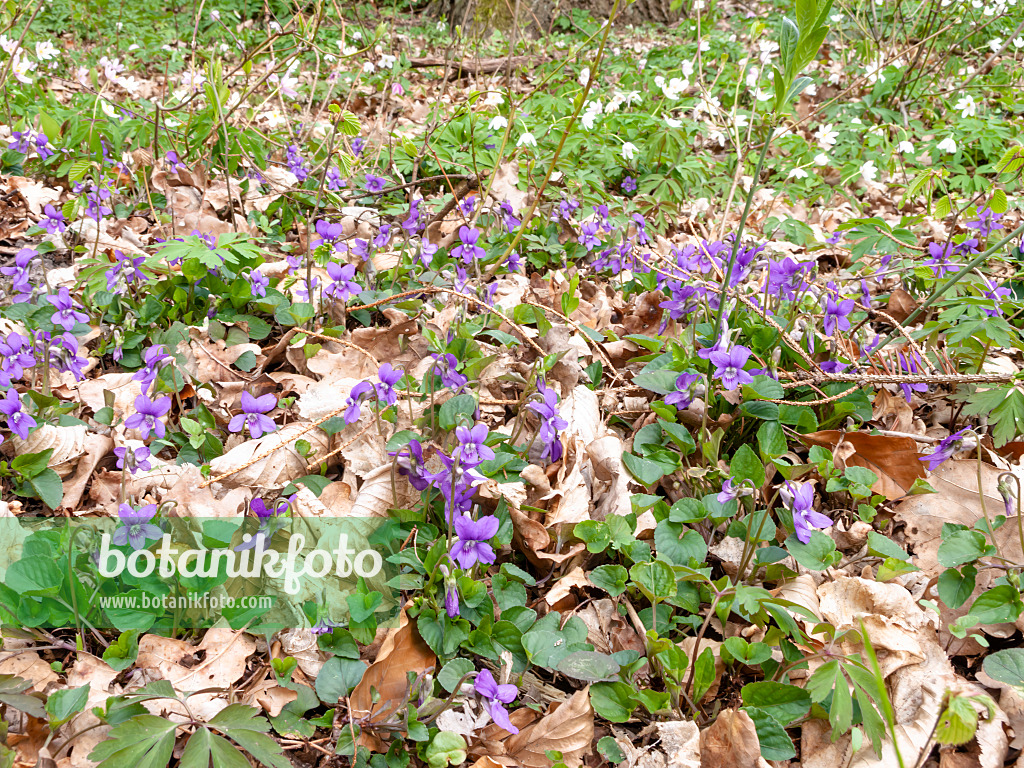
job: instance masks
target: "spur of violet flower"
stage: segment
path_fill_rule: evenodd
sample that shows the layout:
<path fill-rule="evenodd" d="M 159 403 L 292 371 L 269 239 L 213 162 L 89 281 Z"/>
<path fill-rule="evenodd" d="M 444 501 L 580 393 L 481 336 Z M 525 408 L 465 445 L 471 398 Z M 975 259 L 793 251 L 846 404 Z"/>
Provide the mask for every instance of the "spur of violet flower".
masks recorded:
<path fill-rule="evenodd" d="M 276 430 L 276 423 L 265 414 L 277 407 L 277 398 L 272 394 L 265 394 L 255 399 L 248 391 L 243 391 L 241 397 L 242 413 L 234 415 L 228 425 L 229 432 L 240 432 L 247 428 L 252 438 L 257 439 L 268 433 Z"/>
<path fill-rule="evenodd" d="M 121 525 L 115 531 L 111 539 L 112 543 L 119 546 L 130 545 L 133 550 L 137 551 L 144 548 L 150 540 L 159 540 L 164 536 L 161 528 L 151 522 L 157 511 L 157 504 L 152 504 L 141 507 L 137 511 L 127 504 L 121 503 L 118 514 Z"/>
<path fill-rule="evenodd" d="M 473 690 L 483 698 L 485 706 L 494 722 L 512 734 L 519 734 L 519 729 L 511 723 L 508 712 L 503 705 L 513 702 L 518 694 L 518 690 L 516 686 L 509 684 L 499 685 L 489 670 L 485 669 L 477 674 Z"/>

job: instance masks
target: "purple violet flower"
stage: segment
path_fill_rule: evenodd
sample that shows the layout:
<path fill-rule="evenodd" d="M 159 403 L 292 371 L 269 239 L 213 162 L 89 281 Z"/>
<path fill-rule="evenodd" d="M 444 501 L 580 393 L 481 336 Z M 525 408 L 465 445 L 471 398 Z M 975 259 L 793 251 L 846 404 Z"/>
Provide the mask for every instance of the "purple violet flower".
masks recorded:
<path fill-rule="evenodd" d="M 736 390 L 740 385 L 752 383 L 753 378 L 743 367 L 751 355 L 751 350 L 742 345 L 736 345 L 728 350 L 711 352 L 708 359 L 715 367 L 714 377 L 721 379 L 726 390 Z"/>
<path fill-rule="evenodd" d="M 371 383 L 364 381 L 356 384 L 352 389 L 346 401 L 346 409 L 343 416 L 346 425 L 350 425 L 355 423 L 359 420 L 361 413 L 361 404 L 363 399 L 374 392 L 374 387 Z"/>
<path fill-rule="evenodd" d="M 67 227 L 63 213 L 55 209 L 52 204 L 47 204 L 43 210 L 44 215 L 37 224 L 50 234 L 63 233 Z"/>
<path fill-rule="evenodd" d="M 491 460 L 495 458 L 495 452 L 485 444 L 488 434 L 488 430 L 485 424 L 478 424 L 471 428 L 464 426 L 458 426 L 455 431 L 456 438 L 459 444 L 457 448 L 459 459 L 467 466 L 475 467 L 485 460 Z"/>
<path fill-rule="evenodd" d="M 540 458 L 555 463 L 562 457 L 563 449 L 559 437 L 559 433 L 568 427 L 568 422 L 560 416 L 557 408 L 558 400 L 557 392 L 547 387 L 542 379 L 537 386 L 537 394 L 541 396 L 541 401 L 532 400 L 527 406 L 540 416 L 540 427 L 537 435 L 545 445 Z"/>
<path fill-rule="evenodd" d="M 933 452 L 925 456 L 920 457 L 920 460 L 927 463 L 929 472 L 933 472 L 943 463 L 959 452 L 972 449 L 977 446 L 977 441 L 970 434 L 970 428 L 965 428 L 948 436 L 939 443 Z"/>
<path fill-rule="evenodd" d="M 365 179 L 364 189 L 372 194 L 379 194 L 384 190 L 387 184 L 387 180 L 383 177 L 378 176 L 371 174 L 366 174 Z"/>
<path fill-rule="evenodd" d="M 636 192 L 637 188 L 638 188 L 636 179 L 628 175 L 621 180 L 621 188 L 623 192 L 630 193 Z"/>
<path fill-rule="evenodd" d="M 519 734 L 519 729 L 511 723 L 508 713 L 504 706 L 512 702 L 518 694 L 516 686 L 510 684 L 498 685 L 490 670 L 484 669 L 477 674 L 474 686 L 475 691 L 484 699 L 484 704 L 494 722 L 502 728 L 512 734 Z"/>
<path fill-rule="evenodd" d="M 489 542 L 497 533 L 500 523 L 499 519 L 493 515 L 485 516 L 475 521 L 469 514 L 463 514 L 454 520 L 454 528 L 457 538 L 451 549 L 450 556 L 464 569 L 469 569 L 478 562 L 486 565 L 494 562 L 496 558 L 494 551 Z"/>
<path fill-rule="evenodd" d="M 265 394 L 255 399 L 248 391 L 243 391 L 241 397 L 241 405 L 243 412 L 232 417 L 228 426 L 229 432 L 240 432 L 247 428 L 252 438 L 257 439 L 268 433 L 276 430 L 276 423 L 265 414 L 277 407 L 277 398 L 272 394 Z"/>
<path fill-rule="evenodd" d="M 37 422 L 33 417 L 23 410 L 23 405 L 18 392 L 12 388 L 7 390 L 6 394 L 0 399 L 0 411 L 7 416 L 7 424 L 11 431 L 21 439 L 26 440 L 31 429 L 37 426 Z"/>
<path fill-rule="evenodd" d="M 440 376 L 442 385 L 458 391 L 468 383 L 468 377 L 458 373 L 457 370 L 458 361 L 453 354 L 449 353 L 433 355 L 436 363 L 432 369 L 430 374 Z"/>
<path fill-rule="evenodd" d="M 114 448 L 114 454 L 118 457 L 116 465 L 117 469 L 127 469 L 132 475 L 136 474 L 139 470 L 148 471 L 152 470 L 152 466 L 148 459 L 152 456 L 150 449 L 146 446 L 142 446 L 138 447 L 133 450 L 124 446 Z"/>
<path fill-rule="evenodd" d="M 978 230 L 979 237 L 987 237 L 992 231 L 1003 229 L 1003 224 L 1001 220 L 1005 214 L 994 212 L 990 207 L 983 207 L 977 211 L 977 218 L 965 223 L 965 227 Z"/>
<path fill-rule="evenodd" d="M 854 311 L 854 299 L 838 300 L 834 294 L 826 295 L 826 302 L 824 322 L 824 331 L 826 335 L 831 336 L 835 330 L 846 331 L 851 329 L 851 323 L 848 316 Z"/>
<path fill-rule="evenodd" d="M 134 373 L 132 379 L 140 382 L 143 392 L 147 391 L 157 380 L 161 367 L 173 358 L 165 352 L 163 345 L 156 344 L 147 348 L 143 354 L 144 367 Z"/>
<path fill-rule="evenodd" d="M 354 281 L 356 267 L 351 264 L 341 265 L 331 261 L 326 267 L 327 271 L 333 282 L 324 290 L 324 295 L 332 297 L 340 301 L 344 301 L 351 297 L 358 295 L 362 289 L 360 285 Z"/>
<path fill-rule="evenodd" d="M 801 543 L 807 544 L 810 540 L 813 529 L 824 529 L 832 526 L 832 520 L 825 515 L 813 510 L 814 490 L 812 483 L 796 483 L 791 486 L 788 482 L 786 487 L 780 490 L 780 495 L 792 511 L 794 527 L 797 538 Z"/>
<path fill-rule="evenodd" d="M 387 405 L 394 405 L 397 401 L 397 394 L 394 389 L 394 385 L 403 377 L 403 371 L 393 368 L 390 363 L 385 362 L 380 367 L 378 373 L 378 378 L 380 383 L 375 385 L 376 393 L 378 400 L 383 402 Z"/>
<path fill-rule="evenodd" d="M 145 548 L 150 540 L 159 541 L 163 536 L 163 532 L 160 527 L 151 523 L 157 511 L 157 504 L 149 504 L 136 510 L 127 504 L 122 503 L 119 508 L 118 514 L 121 525 L 116 529 L 111 539 L 114 544 L 120 546 L 130 545 L 133 550 L 137 551 Z"/>
<path fill-rule="evenodd" d="M 141 394 L 136 397 L 134 403 L 136 412 L 125 420 L 125 429 L 139 429 L 143 439 L 147 439 L 152 434 L 161 439 L 166 435 L 166 428 L 160 418 L 169 412 L 172 403 L 170 397 L 164 396 L 154 401 L 145 395 Z"/>
<path fill-rule="evenodd" d="M 696 395 L 696 390 L 698 382 L 703 378 L 700 374 L 684 372 L 678 376 L 675 383 L 676 391 L 672 392 L 665 396 L 664 402 L 669 405 L 674 405 L 679 410 L 684 410 L 689 407 Z"/>
<path fill-rule="evenodd" d="M 581 231 L 577 241 L 585 247 L 588 252 L 601 245 L 600 240 L 595 236 L 600 226 L 598 222 L 586 222 L 581 225 Z"/>
<path fill-rule="evenodd" d="M 266 297 L 267 288 L 269 287 L 269 278 L 262 273 L 258 268 L 252 270 L 247 277 L 250 285 L 251 292 L 253 296 L 262 298 Z"/>
<path fill-rule="evenodd" d="M 435 475 L 426 471 L 421 444 L 413 438 L 406 448 L 393 453 L 396 458 L 399 474 L 408 477 L 413 488 L 419 491 L 424 491 L 434 483 L 436 479 Z"/>
<path fill-rule="evenodd" d="M 482 232 L 474 227 L 461 226 L 459 230 L 459 235 L 461 244 L 452 249 L 451 253 L 453 258 L 461 258 L 464 264 L 470 264 L 475 259 L 480 259 L 485 257 L 486 253 L 484 249 L 476 244 Z"/>

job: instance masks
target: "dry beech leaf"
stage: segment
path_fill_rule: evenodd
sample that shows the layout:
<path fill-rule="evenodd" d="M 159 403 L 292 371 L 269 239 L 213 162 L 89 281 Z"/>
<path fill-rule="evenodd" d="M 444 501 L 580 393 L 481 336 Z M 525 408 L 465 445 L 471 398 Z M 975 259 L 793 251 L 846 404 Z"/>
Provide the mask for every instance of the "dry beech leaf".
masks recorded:
<path fill-rule="evenodd" d="M 760 755 L 760 747 L 754 723 L 745 711 L 733 709 L 724 709 L 718 716 L 711 726 L 701 733 L 700 743 L 701 749 L 701 768 L 758 768 L 767 764 Z"/>
<path fill-rule="evenodd" d="M 553 762 L 544 754 L 551 749 L 563 753 L 563 762 L 570 766 L 581 764 L 583 756 L 591 754 L 594 735 L 594 715 L 589 698 L 589 685 L 559 705 L 549 714 L 504 741 L 506 754 L 518 764 L 527 768 L 549 768 Z"/>
<path fill-rule="evenodd" d="M 898 322 L 903 323 L 918 307 L 918 303 L 910 294 L 901 288 L 897 287 L 892 292 L 888 301 L 886 311 L 890 315 Z"/>
<path fill-rule="evenodd" d="M 907 433 L 913 431 L 914 415 L 913 410 L 902 395 L 894 395 L 887 390 L 883 388 L 879 389 L 873 402 L 873 408 L 872 419 L 883 424 L 890 430 Z"/>
<path fill-rule="evenodd" d="M 420 498 L 420 493 L 412 488 L 407 478 L 397 473 L 391 463 L 380 466 L 364 476 L 354 501 L 346 515 L 361 517 L 386 517 L 390 508 L 413 508 Z M 396 488 L 398 492 L 398 500 L 393 496 Z M 333 513 L 338 514 L 337 509 Z"/>
<path fill-rule="evenodd" d="M 114 442 L 109 436 L 98 434 L 88 434 L 85 440 L 85 455 L 78 460 L 77 468 L 74 474 L 66 478 L 63 487 L 63 498 L 60 506 L 69 509 L 77 509 L 87 486 L 100 460 L 110 453 L 114 447 Z"/>
<path fill-rule="evenodd" d="M 52 449 L 47 466 L 57 472 L 62 479 L 68 477 L 74 470 L 77 459 L 86 453 L 86 443 L 87 427 L 83 425 L 65 427 L 48 424 L 44 424 L 28 435 L 25 441 L 15 435 L 11 438 L 17 455 L 36 453 Z"/>
<path fill-rule="evenodd" d="M 228 475 L 223 482 L 238 487 L 258 487 L 270 489 L 280 489 L 292 481 L 307 474 L 307 461 L 295 449 L 295 442 L 300 439 L 306 440 L 312 445 L 312 457 L 328 451 L 328 435 L 318 428 L 308 429 L 308 423 L 297 422 L 257 439 L 246 441 L 209 463 L 213 476 Z M 257 455 L 263 458 L 250 464 Z"/>
<path fill-rule="evenodd" d="M 546 527 L 557 532 L 568 533 L 575 524 L 590 519 L 590 495 L 586 481 L 583 475 L 583 466 L 586 456 L 583 440 L 572 436 L 570 445 L 566 445 L 567 457 L 572 456 L 572 462 L 567 471 L 568 460 L 561 466 L 553 490 L 544 496 L 540 501 L 547 501 L 548 513 L 545 520 Z"/>
<path fill-rule="evenodd" d="M 104 392 L 110 392 L 113 397 L 113 403 L 112 407 L 115 417 L 122 420 L 133 411 L 135 398 L 142 393 L 141 382 L 135 380 L 133 373 L 111 373 L 82 381 L 75 389 L 79 399 L 95 413 L 99 411 L 106 406 L 105 396 Z"/>
<path fill-rule="evenodd" d="M 938 493 L 910 497 L 895 507 L 896 521 L 905 523 L 906 541 L 913 547 L 914 562 L 929 577 L 938 576 L 943 569 L 936 560 L 940 542 L 943 523 L 957 523 L 972 528 L 979 523 L 984 527 L 985 511 L 991 519 L 1004 511 L 1004 505 L 997 488 L 1000 470 L 982 463 L 981 472 L 984 494 L 984 510 L 978 484 L 978 463 L 974 460 L 948 460 L 930 474 L 928 481 Z M 1003 556 L 1017 563 L 1022 557 L 1017 526 L 1009 522 L 994 532 Z"/>
<path fill-rule="evenodd" d="M 938 493 L 910 497 L 895 507 L 895 521 L 904 523 L 904 535 L 914 558 L 913 562 L 922 570 L 924 578 L 936 578 L 943 570 L 937 558 L 943 524 L 950 522 L 984 530 L 986 510 L 990 520 L 1005 509 L 997 487 L 1000 470 L 984 463 L 981 468 L 984 508 L 978 486 L 978 463 L 974 460 L 948 460 L 929 475 L 929 482 Z M 948 625 L 967 612 L 977 596 L 993 586 L 999 573 L 992 569 L 981 569 L 976 578 L 974 593 L 957 609 L 952 609 L 940 602 L 940 638 L 952 654 L 977 655 L 985 651 L 970 635 L 962 640 L 948 634 Z M 1016 562 L 1023 558 L 1017 527 L 1012 520 L 994 531 L 1002 556 Z M 1000 625 L 982 625 L 977 628 L 991 635 L 1004 637 L 1015 630 L 1012 624 Z"/>
<path fill-rule="evenodd" d="M 407 703 L 409 692 L 408 671 L 420 674 L 435 668 L 437 660 L 435 655 L 419 635 L 413 622 L 403 613 L 401 619 L 405 623 L 396 630 L 391 630 L 381 646 L 376 659 L 367 669 L 358 685 L 354 689 L 349 701 L 353 718 L 369 718 L 368 728 L 373 729 L 373 723 L 382 721 Z M 380 695 L 374 702 L 374 690 Z"/>
<path fill-rule="evenodd" d="M 623 446 L 622 441 L 617 435 L 607 434 L 586 446 L 594 477 L 593 486 L 594 509 L 591 513 L 592 519 L 605 520 L 610 514 L 624 516 L 631 512 L 631 495 L 628 489 L 629 478 L 622 463 Z"/>
<path fill-rule="evenodd" d="M 800 436 L 805 443 L 827 448 L 841 456 L 847 466 L 857 466 L 866 468 L 874 472 L 879 479 L 872 487 L 872 491 L 883 495 L 891 501 L 904 497 L 918 478 L 922 479 L 926 477 L 924 462 L 920 461 L 916 442 L 911 438 L 874 435 L 857 432 L 841 432 L 837 430 L 826 430 Z M 852 454 L 847 454 L 850 448 L 854 449 Z"/>
<path fill-rule="evenodd" d="M 217 483 L 200 489 L 203 480 L 198 467 L 194 465 L 181 465 L 176 479 L 169 489 L 159 494 L 161 500 L 168 499 L 178 503 L 174 510 L 179 516 L 202 517 L 235 517 L 241 513 L 252 492 L 246 487 L 232 489 L 226 493 L 220 493 L 221 486 Z"/>
<path fill-rule="evenodd" d="M 242 678 L 246 671 L 248 659 L 256 650 L 256 642 L 245 633 L 224 628 L 208 629 L 199 646 L 193 646 L 181 640 L 148 634 L 140 638 L 137 668 L 155 670 L 160 677 L 169 681 L 176 691 L 187 692 L 209 689 L 226 689 Z M 228 705 L 226 697 L 219 693 L 201 693 L 189 697 L 188 702 L 190 711 L 208 719 Z M 146 705 L 157 714 L 163 709 L 181 716 L 189 715 L 179 703 L 157 700 Z M 197 661 L 196 656 L 202 651 L 206 653 L 202 661 Z"/>

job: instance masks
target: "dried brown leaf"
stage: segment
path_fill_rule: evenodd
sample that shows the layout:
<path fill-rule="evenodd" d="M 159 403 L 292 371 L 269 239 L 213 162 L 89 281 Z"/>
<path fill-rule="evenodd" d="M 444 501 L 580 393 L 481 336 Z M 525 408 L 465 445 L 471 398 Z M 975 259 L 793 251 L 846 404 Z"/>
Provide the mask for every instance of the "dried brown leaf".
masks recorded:
<path fill-rule="evenodd" d="M 874 472 L 879 479 L 872 487 L 872 491 L 883 495 L 891 501 L 906 496 L 916 479 L 926 477 L 924 463 L 920 461 L 916 442 L 911 438 L 896 437 L 855 432 L 843 432 L 836 430 L 826 430 L 800 436 L 805 443 L 828 448 L 844 460 L 846 465 L 864 467 Z M 853 452 L 847 453 L 851 447 Z"/>
<path fill-rule="evenodd" d="M 762 761 L 759 742 L 753 720 L 744 710 L 724 709 L 718 716 L 711 726 L 701 733 L 701 768 L 760 768 Z"/>
<path fill-rule="evenodd" d="M 376 659 L 367 669 L 359 683 L 352 692 L 349 702 L 353 717 L 369 719 L 368 728 L 372 729 L 375 722 L 381 722 L 407 703 L 409 692 L 408 672 L 419 674 L 432 670 L 436 666 L 437 660 L 435 655 L 419 635 L 413 622 L 403 612 L 402 619 L 405 623 L 396 630 L 391 630 L 381 646 Z M 374 691 L 379 695 L 375 702 Z"/>
<path fill-rule="evenodd" d="M 588 686 L 557 706 L 551 713 L 507 739 L 504 743 L 507 755 L 526 768 L 548 768 L 554 763 L 544 754 L 550 750 L 557 750 L 563 754 L 563 762 L 570 766 L 580 765 L 584 756 L 591 754 L 594 734 L 594 714 L 590 704 Z"/>
<path fill-rule="evenodd" d="M 210 462 L 212 476 L 228 475 L 222 482 L 233 487 L 258 487 L 270 489 L 280 489 L 292 481 L 307 474 L 307 460 L 295 450 L 295 441 L 303 439 L 312 445 L 313 457 L 328 450 L 328 435 L 318 428 L 308 429 L 308 423 L 296 422 L 258 439 L 248 440 Z"/>

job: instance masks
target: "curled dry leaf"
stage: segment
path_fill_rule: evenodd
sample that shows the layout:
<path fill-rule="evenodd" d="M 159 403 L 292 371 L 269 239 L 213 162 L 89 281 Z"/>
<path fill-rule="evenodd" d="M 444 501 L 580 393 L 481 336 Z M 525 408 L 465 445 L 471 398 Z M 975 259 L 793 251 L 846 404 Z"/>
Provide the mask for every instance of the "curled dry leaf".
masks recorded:
<path fill-rule="evenodd" d="M 391 508 L 412 508 L 419 500 L 421 494 L 413 489 L 408 480 L 394 470 L 393 465 L 389 463 L 379 467 L 364 476 L 348 515 L 362 517 L 385 517 Z M 397 500 L 394 495 L 396 489 L 398 493 Z"/>
<path fill-rule="evenodd" d="M 888 390 L 881 388 L 877 393 L 873 402 L 872 420 L 883 424 L 887 429 L 900 432 L 909 433 L 914 429 L 914 412 L 903 396 L 891 394 Z"/>
<path fill-rule="evenodd" d="M 52 453 L 46 465 L 58 473 L 63 480 L 73 472 L 79 458 L 86 453 L 87 426 L 83 425 L 66 427 L 49 424 L 44 424 L 28 435 L 27 439 L 23 440 L 16 436 L 11 436 L 16 455 L 37 453 L 52 449 Z"/>
<path fill-rule="evenodd" d="M 921 662 L 926 657 L 921 638 L 933 636 L 939 624 L 938 617 L 932 612 L 921 608 L 907 589 L 898 583 L 890 582 L 883 583 L 857 577 L 848 577 L 821 584 L 817 589 L 820 615 L 840 632 L 857 631 L 863 623 L 876 650 L 884 650 L 879 659 L 883 674 L 887 677 L 899 668 Z"/>
<path fill-rule="evenodd" d="M 108 436 L 94 433 L 86 436 L 85 443 L 85 455 L 79 458 L 75 474 L 65 479 L 63 491 L 62 507 L 73 510 L 78 507 L 89 481 L 100 460 L 111 452 L 114 447 L 114 441 Z"/>
<path fill-rule="evenodd" d="M 834 430 L 826 430 L 800 436 L 805 443 L 826 448 L 834 452 L 837 468 L 842 461 L 847 466 L 865 467 L 875 473 L 878 478 L 871 491 L 884 495 L 890 501 L 906 496 L 917 478 L 924 479 L 926 475 L 923 462 L 919 458 L 916 442 L 911 438 L 896 437 Z"/>
<path fill-rule="evenodd" d="M 571 458 L 571 464 L 568 460 L 560 466 L 553 490 L 540 499 L 547 502 L 548 513 L 545 522 L 546 527 L 565 537 L 577 523 L 590 519 L 590 494 L 587 483 L 583 475 L 583 465 L 586 455 L 583 441 L 576 437 L 566 439 L 567 444 L 571 439 L 571 444 L 566 445 L 567 459 Z"/>
<path fill-rule="evenodd" d="M 588 444 L 586 448 L 595 478 L 592 491 L 595 504 L 591 515 L 593 519 L 604 520 L 610 515 L 624 516 L 631 512 L 631 495 L 628 489 L 629 478 L 622 463 L 623 446 L 622 441 L 617 435 L 607 434 Z"/>
<path fill-rule="evenodd" d="M 309 429 L 308 423 L 298 422 L 286 426 L 261 438 L 244 442 L 223 455 L 210 462 L 212 476 L 227 475 L 222 482 L 233 487 L 256 487 L 279 490 L 292 481 L 307 474 L 307 460 L 295 450 L 296 440 L 305 440 L 312 445 L 311 459 L 328 451 L 328 435 L 318 428 Z"/>
<path fill-rule="evenodd" d="M 404 623 L 397 629 L 390 631 L 381 646 L 376 659 L 367 669 L 358 685 L 354 688 L 349 701 L 353 718 L 364 720 L 364 729 L 372 730 L 375 723 L 381 722 L 407 703 L 409 692 L 408 671 L 418 675 L 434 669 L 437 662 L 436 656 L 419 635 L 414 624 L 403 611 L 401 619 Z"/>
<path fill-rule="evenodd" d="M 665 765 L 674 768 L 701 768 L 700 732 L 696 723 L 690 720 L 660 722 L 656 724 L 657 734 L 661 741 L 661 747 L 664 751 Z"/>
<path fill-rule="evenodd" d="M 99 411 L 107 405 L 106 394 L 108 391 L 113 400 L 111 407 L 114 412 L 115 420 L 123 421 L 134 409 L 135 398 L 142 393 L 141 382 L 134 380 L 132 373 L 111 373 L 101 375 L 93 379 L 87 379 L 81 382 L 74 388 L 80 400 L 95 413 Z"/>
<path fill-rule="evenodd" d="M 562 752 L 564 764 L 571 766 L 580 765 L 584 756 L 591 754 L 594 734 L 594 714 L 590 704 L 588 686 L 557 706 L 547 715 L 504 741 L 505 757 L 513 759 L 513 764 L 530 768 L 549 768 L 553 762 L 545 755 L 550 749 Z M 507 765 L 499 756 L 494 756 Z"/>
<path fill-rule="evenodd" d="M 278 636 L 282 653 L 287 657 L 295 658 L 299 668 L 309 679 L 315 679 L 326 661 L 326 655 L 319 650 L 318 639 L 309 628 L 296 628 L 281 632 Z"/>

